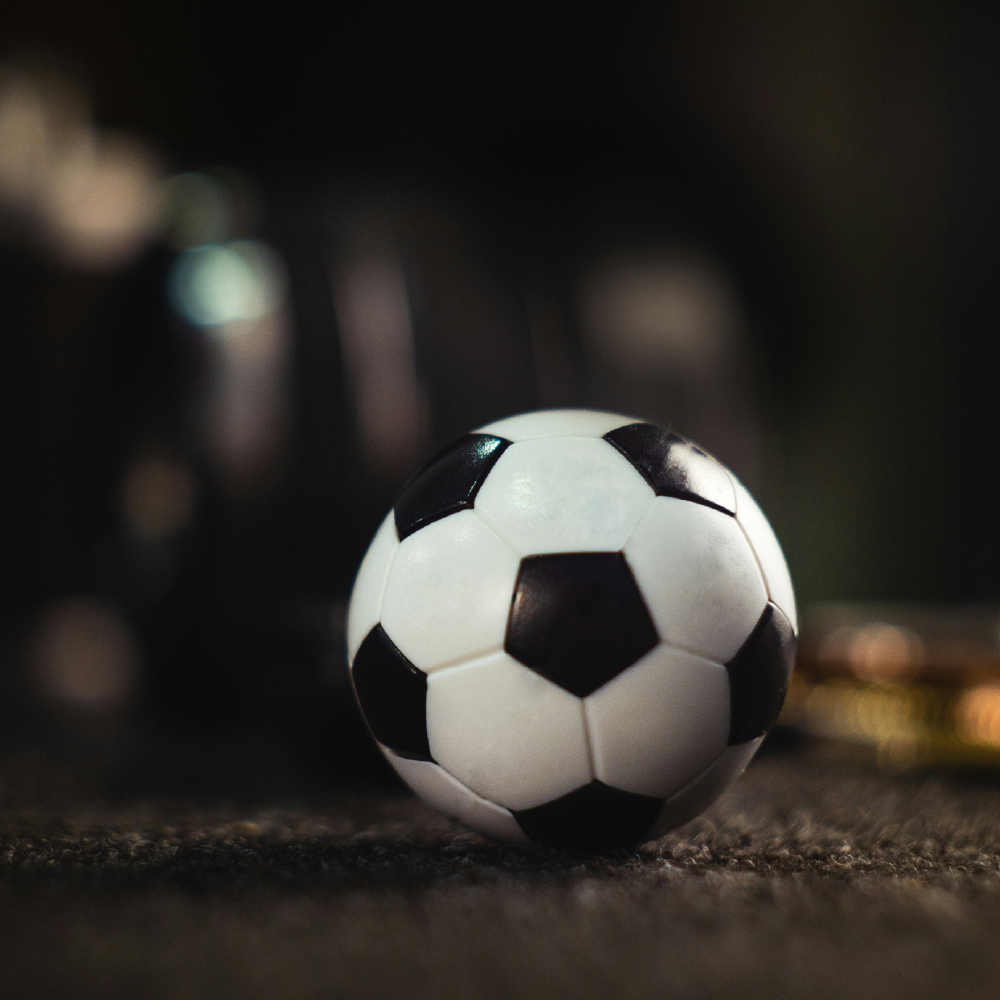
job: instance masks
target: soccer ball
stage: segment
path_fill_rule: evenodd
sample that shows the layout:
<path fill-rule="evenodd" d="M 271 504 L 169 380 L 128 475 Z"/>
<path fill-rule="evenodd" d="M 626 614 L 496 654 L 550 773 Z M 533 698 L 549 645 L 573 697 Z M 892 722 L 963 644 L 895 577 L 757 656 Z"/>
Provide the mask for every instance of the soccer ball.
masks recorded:
<path fill-rule="evenodd" d="M 586 410 L 548 410 L 508 417 L 472 432 L 436 456 L 406 485 L 372 541 L 354 584 L 348 615 L 348 658 L 354 690 L 370 731 L 399 775 L 423 800 L 475 830 L 506 841 L 534 840 L 558 848 L 603 849 L 634 844 L 695 817 L 741 774 L 778 716 L 791 674 L 797 628 L 793 587 L 778 540 L 750 494 L 720 463 L 671 430 L 618 415 Z"/>

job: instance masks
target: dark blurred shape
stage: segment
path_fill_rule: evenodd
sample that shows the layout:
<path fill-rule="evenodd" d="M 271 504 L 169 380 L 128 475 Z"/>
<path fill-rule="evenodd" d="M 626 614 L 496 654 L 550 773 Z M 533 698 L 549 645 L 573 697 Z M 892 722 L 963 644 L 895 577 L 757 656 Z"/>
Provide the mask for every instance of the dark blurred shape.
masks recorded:
<path fill-rule="evenodd" d="M 580 313 L 585 339 L 597 365 L 608 370 L 622 400 L 627 400 L 633 412 L 648 419 L 683 428 L 684 433 L 708 448 L 735 459 L 740 475 L 755 479 L 759 432 L 753 378 L 748 374 L 750 356 L 741 309 L 735 290 L 713 261 L 681 250 L 663 250 L 629 258 L 612 258 L 595 267 L 583 281 L 580 291 Z"/>
<path fill-rule="evenodd" d="M 136 687 L 140 656 L 133 633 L 120 611 L 106 602 L 90 598 L 74 598 L 57 603 L 44 613 L 32 642 L 32 683 L 41 695 L 62 707 L 84 712 L 119 711 L 126 706 Z"/>
<path fill-rule="evenodd" d="M 353 398 L 363 458 L 376 474 L 401 475 L 412 469 L 426 443 L 428 432 L 428 403 L 417 369 L 410 299 L 403 267 L 388 220 L 376 212 L 359 210 L 339 217 L 334 225 L 338 249 L 330 275 L 349 392 Z"/>
<path fill-rule="evenodd" d="M 234 230 L 236 206 L 234 191 L 221 178 L 210 172 L 192 172 L 175 175 L 166 182 L 169 227 L 166 242 L 172 249 L 181 251 L 221 242 L 231 236 Z"/>
<path fill-rule="evenodd" d="M 153 541 L 169 539 L 187 527 L 193 517 L 197 490 L 197 486 L 190 470 L 178 462 L 165 456 L 150 455 L 138 459 L 128 470 L 122 484 L 121 493 L 121 505 L 130 531 L 136 538 Z"/>
<path fill-rule="evenodd" d="M 86 129 L 90 111 L 88 98 L 81 87 L 68 78 L 49 72 L 30 71 L 10 63 L 0 65 L 0 195 L 6 204 L 28 212 L 44 197 L 44 186 L 67 138 Z"/>

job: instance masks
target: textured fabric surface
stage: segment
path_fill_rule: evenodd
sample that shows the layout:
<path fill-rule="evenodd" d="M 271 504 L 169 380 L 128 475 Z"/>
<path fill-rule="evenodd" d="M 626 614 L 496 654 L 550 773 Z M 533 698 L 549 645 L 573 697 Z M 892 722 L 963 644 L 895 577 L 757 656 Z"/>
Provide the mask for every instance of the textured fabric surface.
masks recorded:
<path fill-rule="evenodd" d="M 985 781 L 953 776 L 886 777 L 864 766 L 813 754 L 775 754 L 759 761 L 711 811 L 682 830 L 630 852 L 591 857 L 492 844 L 449 823 L 401 792 L 354 794 L 294 805 L 241 807 L 146 800 L 107 802 L 18 786 L 18 764 L 0 772 L 0 991 L 4 996 L 283 997 L 387 996 L 922 997 L 993 995 L 1000 970 L 1000 789 Z"/>

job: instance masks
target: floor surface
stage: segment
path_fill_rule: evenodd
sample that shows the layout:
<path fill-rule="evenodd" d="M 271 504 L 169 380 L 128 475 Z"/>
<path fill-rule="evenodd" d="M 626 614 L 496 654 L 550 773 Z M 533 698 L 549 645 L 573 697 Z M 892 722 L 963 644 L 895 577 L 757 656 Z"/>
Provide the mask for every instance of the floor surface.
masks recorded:
<path fill-rule="evenodd" d="M 765 756 L 708 814 L 659 841 L 614 856 L 590 857 L 496 845 L 457 827 L 403 794 L 389 791 L 294 804 L 241 807 L 147 799 L 107 801 L 21 788 L 16 764 L 0 770 L 0 994 L 12 997 L 512 997 L 926 997 L 995 995 L 1000 978 L 1000 783 L 953 775 L 888 777 L 863 764 L 812 751 Z"/>

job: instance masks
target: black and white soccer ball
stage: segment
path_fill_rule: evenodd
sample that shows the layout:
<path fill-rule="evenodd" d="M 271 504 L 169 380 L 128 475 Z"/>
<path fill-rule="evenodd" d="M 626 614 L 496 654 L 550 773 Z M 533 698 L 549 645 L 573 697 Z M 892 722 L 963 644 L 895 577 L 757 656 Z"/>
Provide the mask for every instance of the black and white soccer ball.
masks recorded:
<path fill-rule="evenodd" d="M 368 726 L 394 769 L 422 799 L 471 828 L 500 839 L 583 849 L 625 846 L 685 822 L 707 807 L 744 770 L 781 709 L 792 667 L 797 627 L 793 586 L 778 540 L 751 495 L 727 469 L 693 444 L 665 428 L 610 413 L 581 410 L 550 410 L 512 416 L 472 432 L 436 456 L 405 487 L 368 548 L 354 586 L 348 614 L 348 657 L 354 689 Z"/>

